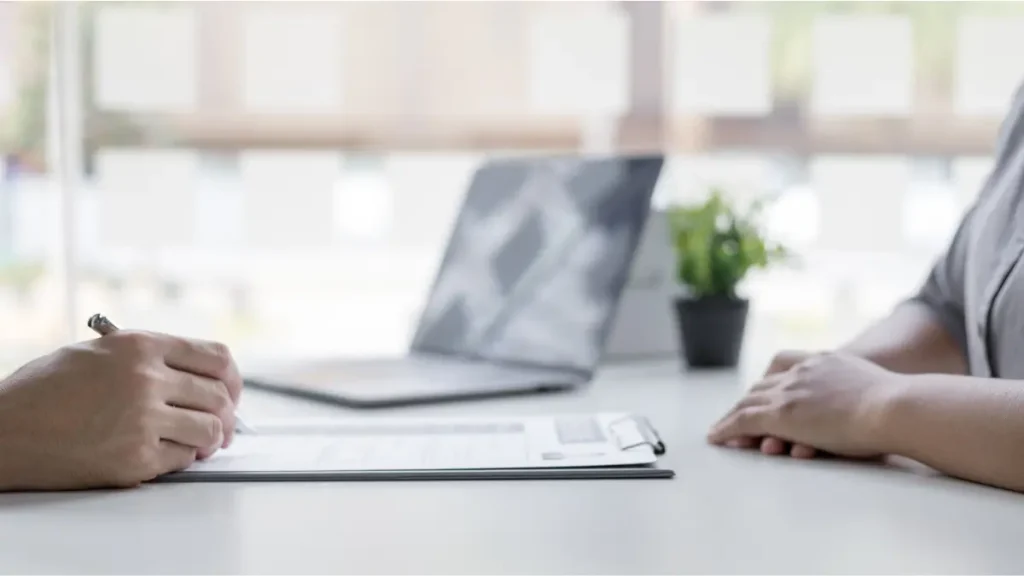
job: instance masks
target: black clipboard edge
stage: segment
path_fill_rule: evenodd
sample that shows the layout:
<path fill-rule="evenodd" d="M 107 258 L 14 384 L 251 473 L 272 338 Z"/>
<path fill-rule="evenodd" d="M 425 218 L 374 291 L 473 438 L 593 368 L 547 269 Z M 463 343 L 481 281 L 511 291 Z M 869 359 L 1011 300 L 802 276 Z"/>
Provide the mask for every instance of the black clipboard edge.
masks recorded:
<path fill-rule="evenodd" d="M 277 482 L 352 482 L 385 481 L 458 481 L 515 480 L 658 479 L 671 479 L 676 475 L 672 469 L 644 467 L 563 468 L 539 469 L 449 470 L 375 471 L 245 472 L 178 472 L 155 478 L 152 483 L 218 483 L 235 482 L 254 483 Z"/>

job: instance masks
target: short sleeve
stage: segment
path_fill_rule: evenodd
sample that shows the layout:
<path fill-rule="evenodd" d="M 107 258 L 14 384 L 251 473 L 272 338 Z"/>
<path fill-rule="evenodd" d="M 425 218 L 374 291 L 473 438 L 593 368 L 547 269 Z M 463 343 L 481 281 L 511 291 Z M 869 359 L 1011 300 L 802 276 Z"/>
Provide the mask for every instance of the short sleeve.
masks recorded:
<path fill-rule="evenodd" d="M 1024 138 L 1024 82 L 1017 89 L 1013 97 L 1010 110 L 1001 124 L 997 138 L 994 157 L 997 173 L 1008 162 L 1019 149 Z"/>
<path fill-rule="evenodd" d="M 963 352 L 967 355 L 967 338 L 965 312 L 965 274 L 968 245 L 978 204 L 986 198 L 992 190 L 994 181 L 998 179 L 1024 139 L 1024 84 L 1020 84 L 1014 96 L 1011 109 L 1002 124 L 997 139 L 994 157 L 995 163 L 994 168 L 978 195 L 978 200 L 965 214 L 946 252 L 938 259 L 918 293 L 911 300 L 926 305 L 935 315 L 958 344 Z"/>

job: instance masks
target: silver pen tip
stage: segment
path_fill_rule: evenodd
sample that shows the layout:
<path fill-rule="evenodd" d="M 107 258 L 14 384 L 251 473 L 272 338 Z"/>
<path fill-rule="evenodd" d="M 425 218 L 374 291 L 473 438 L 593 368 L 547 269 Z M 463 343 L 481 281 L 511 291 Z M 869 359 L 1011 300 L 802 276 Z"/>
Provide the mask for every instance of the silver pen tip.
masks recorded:
<path fill-rule="evenodd" d="M 102 335 L 105 335 L 118 329 L 108 318 L 101 314 L 94 314 L 87 320 L 87 326 L 91 329 Z"/>

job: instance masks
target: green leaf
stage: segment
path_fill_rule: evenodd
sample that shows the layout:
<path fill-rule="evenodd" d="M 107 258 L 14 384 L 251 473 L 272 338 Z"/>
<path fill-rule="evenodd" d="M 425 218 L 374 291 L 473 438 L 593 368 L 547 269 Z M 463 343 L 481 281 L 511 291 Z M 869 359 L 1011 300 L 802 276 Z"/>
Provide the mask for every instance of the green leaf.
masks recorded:
<path fill-rule="evenodd" d="M 678 281 L 696 296 L 736 296 L 738 286 L 752 269 L 763 268 L 788 259 L 790 254 L 781 246 L 769 244 L 760 230 L 758 219 L 770 201 L 766 198 L 756 201 L 741 215 L 720 188 L 712 188 L 708 197 L 703 203 L 686 206 L 673 206 L 668 211 L 668 219 L 677 259 L 676 266 Z"/>

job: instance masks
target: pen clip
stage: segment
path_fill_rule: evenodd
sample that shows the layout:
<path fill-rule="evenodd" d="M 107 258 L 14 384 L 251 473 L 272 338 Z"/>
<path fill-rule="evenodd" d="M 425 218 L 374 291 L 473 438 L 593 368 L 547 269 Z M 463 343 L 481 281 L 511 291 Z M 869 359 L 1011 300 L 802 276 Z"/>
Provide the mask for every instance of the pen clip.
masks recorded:
<path fill-rule="evenodd" d="M 645 445 L 650 446 L 656 455 L 662 455 L 668 449 L 656 430 L 647 418 L 642 416 L 631 415 L 611 422 L 608 426 L 609 432 L 616 442 L 620 450 L 626 450 Z"/>

